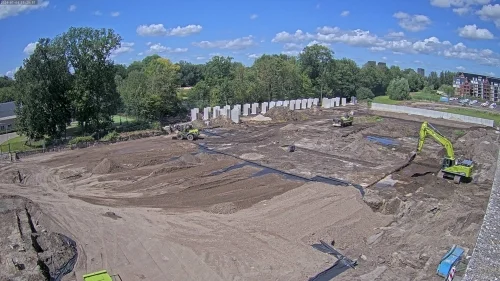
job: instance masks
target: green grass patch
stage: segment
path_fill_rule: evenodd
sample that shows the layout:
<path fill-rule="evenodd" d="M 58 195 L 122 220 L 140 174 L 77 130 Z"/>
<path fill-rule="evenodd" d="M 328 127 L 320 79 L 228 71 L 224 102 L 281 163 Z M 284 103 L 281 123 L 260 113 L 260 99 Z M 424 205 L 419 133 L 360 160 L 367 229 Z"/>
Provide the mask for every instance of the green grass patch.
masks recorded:
<path fill-rule="evenodd" d="M 419 92 L 410 93 L 412 100 L 417 100 L 430 101 L 437 102 L 440 100 L 441 96 L 442 95 L 432 93 L 430 92 L 421 92 L 423 91 Z"/>
<path fill-rule="evenodd" d="M 463 108 L 449 108 L 444 110 L 440 110 L 440 111 L 468 116 L 487 119 L 494 120 L 496 126 L 500 125 L 500 114 L 493 112 L 477 110 L 473 109 Z"/>
<path fill-rule="evenodd" d="M 1 144 L 0 143 L 0 148 L 1 152 L 18 152 L 25 151 L 42 148 L 43 146 L 44 140 L 34 141 L 27 141 L 27 138 L 24 136 L 18 136 L 13 138 L 12 138 Z"/>
<path fill-rule="evenodd" d="M 402 101 L 393 100 L 388 97 L 390 96 L 378 96 L 373 99 L 374 104 L 375 103 L 385 104 L 396 105 L 402 103 Z"/>

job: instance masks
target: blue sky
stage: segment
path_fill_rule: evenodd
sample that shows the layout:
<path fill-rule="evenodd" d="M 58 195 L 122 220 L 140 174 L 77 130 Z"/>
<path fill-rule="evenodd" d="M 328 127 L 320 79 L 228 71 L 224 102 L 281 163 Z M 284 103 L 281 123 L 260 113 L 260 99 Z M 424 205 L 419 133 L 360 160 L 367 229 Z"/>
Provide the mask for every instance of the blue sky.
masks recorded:
<path fill-rule="evenodd" d="M 231 56 L 249 66 L 257 56 L 266 53 L 282 53 L 297 55 L 305 45 L 317 43 L 324 44 L 334 51 L 337 58 L 348 57 L 363 65 L 367 60 L 384 61 L 389 65 L 398 65 L 403 68 L 423 68 L 428 72 L 434 70 L 462 70 L 494 76 L 500 76 L 500 0 L 380 0 L 376 1 L 358 0 L 343 1 L 333 0 L 271 0 L 263 1 L 227 0 L 181 1 L 155 0 L 133 1 L 101 0 L 72 0 L 66 1 L 38 0 L 38 5 L 23 6 L 0 4 L 0 74 L 12 75 L 34 48 L 37 40 L 44 37 L 53 37 L 64 32 L 71 26 L 88 26 L 96 28 L 112 28 L 123 37 L 123 46 L 114 53 L 115 62 L 126 64 L 150 54 L 157 53 L 174 61 L 185 60 L 195 63 L 203 63 L 215 55 Z"/>

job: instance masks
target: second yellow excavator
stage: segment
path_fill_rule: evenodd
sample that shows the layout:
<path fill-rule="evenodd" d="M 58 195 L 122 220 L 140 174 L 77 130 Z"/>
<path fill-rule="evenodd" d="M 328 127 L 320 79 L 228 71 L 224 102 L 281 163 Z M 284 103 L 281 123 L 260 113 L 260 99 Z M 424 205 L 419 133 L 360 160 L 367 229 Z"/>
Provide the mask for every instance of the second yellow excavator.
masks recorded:
<path fill-rule="evenodd" d="M 438 174 L 438 177 L 453 179 L 456 184 L 465 181 L 470 181 L 472 176 L 474 165 L 473 160 L 458 160 L 455 158 L 453 146 L 451 142 L 435 128 L 427 122 L 423 122 L 419 134 L 419 139 L 417 149 L 412 155 L 409 162 L 413 161 L 416 156 L 423 148 L 425 140 L 428 134 L 433 137 L 435 141 L 442 145 L 446 149 L 446 154 L 442 161 L 441 169 Z"/>

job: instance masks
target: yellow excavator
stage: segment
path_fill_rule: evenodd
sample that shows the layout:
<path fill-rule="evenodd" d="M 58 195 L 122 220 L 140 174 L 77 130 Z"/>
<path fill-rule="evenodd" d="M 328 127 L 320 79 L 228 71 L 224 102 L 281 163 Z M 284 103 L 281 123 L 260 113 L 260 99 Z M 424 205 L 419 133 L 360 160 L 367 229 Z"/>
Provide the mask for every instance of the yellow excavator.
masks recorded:
<path fill-rule="evenodd" d="M 446 151 L 446 155 L 443 159 L 441 169 L 438 174 L 438 177 L 453 179 L 455 183 L 459 184 L 461 182 L 466 181 L 470 181 L 472 176 L 474 165 L 473 160 L 458 160 L 455 158 L 453 146 L 451 142 L 435 128 L 427 122 L 423 122 L 419 134 L 419 139 L 417 149 L 410 158 L 409 162 L 413 161 L 418 153 L 423 149 L 425 138 L 429 135 L 433 137 L 435 141 L 442 145 Z"/>

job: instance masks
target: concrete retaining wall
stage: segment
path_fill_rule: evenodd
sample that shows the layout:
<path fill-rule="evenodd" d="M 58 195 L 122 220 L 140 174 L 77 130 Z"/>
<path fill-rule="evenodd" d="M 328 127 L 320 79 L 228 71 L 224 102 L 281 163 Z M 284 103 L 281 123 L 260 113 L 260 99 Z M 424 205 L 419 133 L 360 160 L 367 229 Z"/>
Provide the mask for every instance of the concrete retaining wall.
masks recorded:
<path fill-rule="evenodd" d="M 500 151 L 497 160 L 497 167 L 488 205 L 481 229 L 479 233 L 474 251 L 468 265 L 463 281 L 490 280 L 500 280 L 500 234 L 499 236 L 500 225 Z"/>
<path fill-rule="evenodd" d="M 400 113 L 404 113 L 412 115 L 417 115 L 429 117 L 433 118 L 442 119 L 453 120 L 468 123 L 470 123 L 492 127 L 494 126 L 494 121 L 489 119 L 480 118 L 462 115 L 443 112 L 431 110 L 409 107 L 383 104 L 376 103 L 372 103 L 371 108 L 373 110 L 393 112 Z"/>

